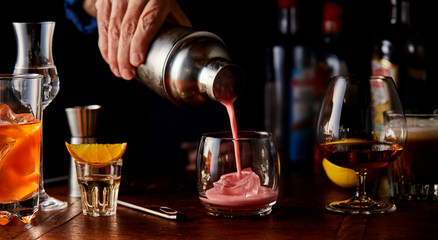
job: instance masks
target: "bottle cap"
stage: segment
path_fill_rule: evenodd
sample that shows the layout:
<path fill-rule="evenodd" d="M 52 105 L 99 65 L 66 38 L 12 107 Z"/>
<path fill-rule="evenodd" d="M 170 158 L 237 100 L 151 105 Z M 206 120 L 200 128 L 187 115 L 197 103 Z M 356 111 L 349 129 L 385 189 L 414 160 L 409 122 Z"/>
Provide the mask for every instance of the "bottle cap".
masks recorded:
<path fill-rule="evenodd" d="M 296 8 L 298 4 L 296 3 L 299 1 L 295 0 L 278 0 L 278 8 Z"/>
<path fill-rule="evenodd" d="M 326 33 L 340 33 L 342 30 L 342 6 L 338 3 L 332 2 L 328 2 L 324 4 L 323 12 L 322 31 Z"/>

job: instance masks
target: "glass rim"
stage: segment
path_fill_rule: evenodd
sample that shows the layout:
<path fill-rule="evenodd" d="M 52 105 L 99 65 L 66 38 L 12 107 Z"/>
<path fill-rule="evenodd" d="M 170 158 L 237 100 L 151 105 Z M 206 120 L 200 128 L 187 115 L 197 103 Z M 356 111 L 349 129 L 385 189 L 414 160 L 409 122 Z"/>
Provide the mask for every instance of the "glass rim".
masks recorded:
<path fill-rule="evenodd" d="M 109 165 L 117 163 L 122 163 L 123 161 L 123 159 L 121 158 L 118 159 L 113 161 L 105 162 L 91 162 L 81 161 L 74 159 L 75 163 L 83 165 L 88 165 L 93 166 L 100 165 L 100 166 L 104 165 L 106 165 L 104 166 Z"/>
<path fill-rule="evenodd" d="M 438 119 L 438 114 L 430 113 L 407 113 L 406 112 L 405 117 L 437 117 Z"/>
<path fill-rule="evenodd" d="M 16 79 L 20 78 L 21 79 L 39 79 L 43 77 L 41 74 L 33 73 L 13 74 L 15 73 L 0 73 L 0 80 Z"/>
<path fill-rule="evenodd" d="M 18 24 L 22 25 L 29 24 L 35 24 L 35 25 L 39 24 L 43 25 L 44 24 L 54 24 L 57 22 L 53 21 L 37 21 L 33 22 L 27 21 L 16 21 L 18 22 L 13 22 L 13 24 Z"/>
<path fill-rule="evenodd" d="M 237 139 L 232 136 L 232 132 L 230 131 L 221 131 L 209 132 L 202 134 L 202 138 L 216 139 L 221 140 L 252 140 L 267 139 L 272 138 L 273 134 L 270 132 L 265 131 L 247 130 L 239 130 Z"/>
<path fill-rule="evenodd" d="M 378 79 L 382 80 L 391 79 L 393 78 L 389 76 L 379 75 L 366 75 L 350 74 L 347 74 L 343 75 L 337 75 L 331 76 L 331 79 L 337 79 L 339 78 L 348 80 L 353 79 L 365 79 L 369 80 Z"/>
<path fill-rule="evenodd" d="M 101 106 L 97 104 L 91 104 L 93 105 L 78 106 L 74 106 L 66 108 L 66 111 L 81 110 L 81 109 L 88 110 L 97 110 L 101 108 Z"/>

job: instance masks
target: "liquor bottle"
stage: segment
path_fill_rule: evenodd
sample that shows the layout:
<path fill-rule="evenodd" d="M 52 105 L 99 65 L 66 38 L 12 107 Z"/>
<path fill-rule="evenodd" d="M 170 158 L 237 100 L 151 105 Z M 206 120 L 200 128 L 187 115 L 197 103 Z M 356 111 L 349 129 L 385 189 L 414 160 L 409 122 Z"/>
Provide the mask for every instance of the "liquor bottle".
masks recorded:
<path fill-rule="evenodd" d="M 321 49 L 322 55 L 322 59 L 325 64 L 327 68 L 328 74 L 331 76 L 344 75 L 348 74 L 348 69 L 345 57 L 345 48 L 343 48 L 342 27 L 343 29 L 342 20 L 342 7 L 340 3 L 334 2 L 326 2 L 323 7 L 322 22 L 321 26 L 322 36 L 322 45 Z"/>
<path fill-rule="evenodd" d="M 279 151 L 283 160 L 287 155 L 287 117 L 288 81 L 291 69 L 291 50 L 298 40 L 298 21 L 297 0 L 278 0 L 277 5 L 277 26 L 274 39 L 266 49 L 265 59 L 266 67 L 265 98 L 265 126 L 267 130 L 273 133 L 276 138 L 279 147 Z"/>
<path fill-rule="evenodd" d="M 315 83 L 315 108 L 318 113 L 319 107 L 324 96 L 325 89 L 331 76 L 348 75 L 348 67 L 346 61 L 345 44 L 343 41 L 343 36 L 342 32 L 343 28 L 343 15 L 341 3 L 336 2 L 325 2 L 322 9 L 321 34 L 321 39 L 317 49 L 318 55 L 318 62 L 316 66 Z M 316 143 L 315 142 L 314 151 L 314 169 L 316 173 L 320 171 L 322 160 L 322 156 Z"/>
<path fill-rule="evenodd" d="M 306 44 L 300 33 L 300 28 L 298 12 L 298 0 L 278 0 L 278 18 L 277 31 L 279 35 L 278 41 L 272 47 L 268 48 L 267 55 L 267 78 L 265 91 L 266 109 L 265 113 L 266 119 L 266 127 L 268 131 L 272 131 L 278 140 L 283 161 L 286 167 L 291 166 L 296 170 L 304 168 L 312 164 L 313 154 L 313 125 L 315 113 L 315 88 L 314 83 L 315 71 L 314 73 L 315 59 L 313 49 L 310 45 Z"/>
<path fill-rule="evenodd" d="M 372 75 L 378 75 L 391 76 L 396 84 L 400 98 L 406 113 L 412 113 L 424 111 L 427 104 L 426 61 L 425 50 L 422 37 L 414 30 L 411 24 L 409 9 L 410 11 L 409 1 L 405 0 L 390 0 L 391 8 L 390 19 L 381 36 L 375 42 L 375 47 L 372 59 Z"/>

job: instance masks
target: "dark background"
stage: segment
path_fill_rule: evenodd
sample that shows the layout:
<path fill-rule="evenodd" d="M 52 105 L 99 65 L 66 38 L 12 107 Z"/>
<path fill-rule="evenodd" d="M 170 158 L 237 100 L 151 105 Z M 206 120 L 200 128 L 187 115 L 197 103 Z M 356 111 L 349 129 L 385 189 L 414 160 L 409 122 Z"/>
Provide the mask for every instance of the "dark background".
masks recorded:
<path fill-rule="evenodd" d="M 128 148 L 124 158 L 124 172 L 135 176 L 147 173 L 181 169 L 187 163 L 179 147 L 182 142 L 198 141 L 204 132 L 222 130 L 229 130 L 228 117 L 224 107 L 217 103 L 212 103 L 197 109 L 185 110 L 179 109 L 156 95 L 135 80 L 127 81 L 114 77 L 100 55 L 97 45 L 97 34 L 83 35 L 64 17 L 63 0 L 46 0 L 34 1 L 14 0 L 0 6 L 0 72 L 5 73 L 12 72 L 16 54 L 15 39 L 11 21 L 35 21 L 52 20 L 56 21 L 53 52 L 61 83 L 59 94 L 44 112 L 44 173 L 46 178 L 67 175 L 69 159 L 64 143 L 71 138 L 64 109 L 76 105 L 100 104 L 102 108 L 98 120 L 98 142 L 128 142 Z M 245 92 L 235 103 L 238 125 L 241 130 L 264 130 L 263 117 L 263 86 L 265 77 L 264 64 L 264 49 L 273 40 L 276 27 L 276 0 L 251 1 L 247 0 L 228 0 L 216 1 L 194 0 L 180 0 L 181 5 L 192 22 L 195 29 L 213 32 L 222 38 L 226 43 L 234 61 L 244 69 L 247 79 Z M 344 30 L 350 70 L 357 73 L 365 73 L 369 72 L 373 37 L 382 27 L 387 18 L 387 10 L 383 0 L 357 1 L 342 1 L 344 8 Z M 428 61 L 428 79 L 431 83 L 431 106 L 438 106 L 436 97 L 432 97 L 436 88 L 436 55 L 438 51 L 436 43 L 438 39 L 435 33 L 435 9 L 431 1 L 418 0 L 411 3 L 412 24 L 425 38 Z M 320 28 L 322 0 L 305 0 L 300 2 L 301 25 L 306 39 L 310 42 L 318 42 L 320 35 Z"/>

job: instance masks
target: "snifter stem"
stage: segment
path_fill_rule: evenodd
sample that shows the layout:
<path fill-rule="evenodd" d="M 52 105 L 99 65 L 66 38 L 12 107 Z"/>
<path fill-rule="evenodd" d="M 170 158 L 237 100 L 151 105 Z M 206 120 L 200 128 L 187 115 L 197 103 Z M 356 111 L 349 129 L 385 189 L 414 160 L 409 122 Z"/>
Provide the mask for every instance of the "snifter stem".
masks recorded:
<path fill-rule="evenodd" d="M 365 183 L 367 172 L 363 170 L 358 170 L 360 171 L 356 171 L 357 178 L 357 182 L 356 197 L 360 202 L 365 202 L 368 198 L 366 194 Z"/>

